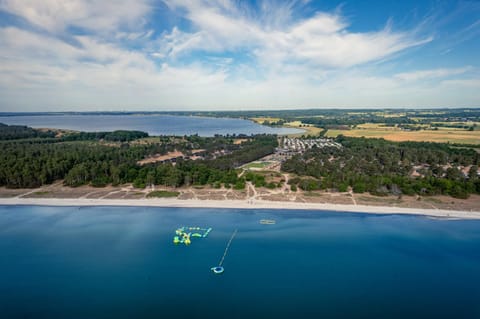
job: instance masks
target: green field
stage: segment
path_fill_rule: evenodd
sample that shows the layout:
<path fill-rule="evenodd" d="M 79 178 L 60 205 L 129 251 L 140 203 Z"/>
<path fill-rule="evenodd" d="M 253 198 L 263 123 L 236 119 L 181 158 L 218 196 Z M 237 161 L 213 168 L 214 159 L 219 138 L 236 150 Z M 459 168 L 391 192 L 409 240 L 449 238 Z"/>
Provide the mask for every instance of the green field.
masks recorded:
<path fill-rule="evenodd" d="M 253 162 L 243 165 L 242 168 L 247 169 L 255 168 L 256 169 L 262 169 L 272 164 L 272 162 L 267 161 L 265 162 Z"/>

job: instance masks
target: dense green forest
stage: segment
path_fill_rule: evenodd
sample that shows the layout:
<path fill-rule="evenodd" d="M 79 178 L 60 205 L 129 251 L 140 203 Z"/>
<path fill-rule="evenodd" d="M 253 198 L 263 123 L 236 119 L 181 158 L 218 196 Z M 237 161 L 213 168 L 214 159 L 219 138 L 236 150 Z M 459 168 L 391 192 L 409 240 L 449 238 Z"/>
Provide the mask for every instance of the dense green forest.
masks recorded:
<path fill-rule="evenodd" d="M 277 145 L 277 137 L 270 135 L 261 135 L 253 136 L 240 145 L 234 144 L 232 139 L 220 136 L 209 138 L 196 136 L 182 137 L 155 137 L 147 143 L 134 142 L 130 143 L 119 143 L 129 140 L 145 137 L 147 133 L 119 131 L 110 133 L 75 133 L 57 138 L 40 139 L 38 138 L 11 140 L 0 142 L 0 185 L 12 188 L 36 187 L 62 179 L 67 186 L 77 186 L 89 184 L 94 186 L 115 185 L 132 182 L 137 188 L 152 184 L 171 186 L 198 185 L 221 183 L 241 188 L 245 181 L 237 178 L 235 167 L 272 153 Z M 171 163 L 155 164 L 141 166 L 136 163 L 150 154 L 163 154 L 175 150 L 183 151 L 187 155 L 192 149 L 204 148 L 206 153 L 205 160 L 189 161 L 178 161 L 175 165 Z M 111 141 L 118 141 L 118 143 L 103 143 L 98 140 Z M 217 151 L 222 151 L 223 156 L 215 155 Z M 23 134 L 18 134 L 16 138 L 23 138 Z"/>
<path fill-rule="evenodd" d="M 15 125 L 7 125 L 0 122 L 0 140 L 6 140 L 26 138 L 42 138 L 55 137 L 55 132 L 51 131 L 47 131 L 37 130 L 27 126 Z"/>
<path fill-rule="evenodd" d="M 132 131 L 118 130 L 111 132 L 76 132 L 65 135 L 61 137 L 60 141 L 75 141 L 96 140 L 100 140 L 120 142 L 132 141 L 133 140 L 148 137 L 148 133 L 140 131 Z"/>
<path fill-rule="evenodd" d="M 117 185 L 131 182 L 136 187 L 144 187 L 151 184 L 170 186 L 209 185 L 216 187 L 223 185 L 243 189 L 247 180 L 259 186 L 276 187 L 267 184 L 262 176 L 250 173 L 239 178 L 236 169 L 243 164 L 256 160 L 274 152 L 278 144 L 276 135 L 257 135 L 242 139 L 242 144 L 234 143 L 235 137 L 229 136 L 201 137 L 197 135 L 179 137 L 175 136 L 148 137 L 147 133 L 136 131 L 123 131 L 88 133 L 84 132 L 70 132 L 57 137 L 50 131 L 39 131 L 28 127 L 0 125 L 2 132 L 0 144 L 0 185 L 12 188 L 37 187 L 62 179 L 67 186 L 90 185 L 100 187 L 108 184 Z M 428 195 L 444 194 L 464 199 L 473 193 L 480 193 L 480 179 L 478 173 L 480 154 L 472 148 L 425 142 L 391 142 L 381 139 L 349 138 L 340 136 L 335 140 L 344 147 L 313 148 L 302 154 L 295 155 L 283 163 L 281 170 L 298 175 L 290 180 L 292 189 L 300 188 L 307 191 L 325 189 L 346 191 L 350 186 L 355 193 L 369 192 L 376 195 L 411 195 L 415 194 Z M 139 161 L 147 157 L 179 150 L 187 157 L 197 150 L 203 151 L 203 159 L 194 161 L 179 159 L 174 163 L 154 163 L 139 166 Z"/>
<path fill-rule="evenodd" d="M 26 126 L 0 124 L 0 140 L 16 140 L 21 139 L 44 138 L 43 142 L 81 141 L 92 140 L 119 141 L 121 142 L 130 141 L 141 138 L 148 137 L 148 133 L 137 131 L 133 131 L 119 130 L 111 132 L 70 132 L 61 134 L 61 137 L 56 138 L 57 134 L 54 130 L 44 130 L 36 129 Z"/>
<path fill-rule="evenodd" d="M 476 151 L 468 148 L 456 148 L 445 144 L 418 142 L 405 142 L 399 143 L 386 141 L 382 139 L 348 138 L 339 135 L 337 142 L 341 143 L 344 147 L 340 149 L 332 148 L 313 149 L 301 155 L 297 155 L 286 161 L 282 166 L 282 170 L 302 176 L 310 176 L 310 178 L 294 178 L 289 182 L 307 191 L 322 189 L 336 189 L 340 191 L 345 191 L 351 186 L 356 193 L 369 192 L 376 195 L 401 194 L 411 195 L 416 194 L 430 195 L 445 194 L 460 198 L 465 198 L 472 193 L 480 193 L 480 180 L 477 173 L 480 156 Z M 417 177 L 410 177 L 413 166 L 419 166 L 423 176 Z M 461 165 L 465 167 L 471 166 L 466 177 L 457 167 Z"/>

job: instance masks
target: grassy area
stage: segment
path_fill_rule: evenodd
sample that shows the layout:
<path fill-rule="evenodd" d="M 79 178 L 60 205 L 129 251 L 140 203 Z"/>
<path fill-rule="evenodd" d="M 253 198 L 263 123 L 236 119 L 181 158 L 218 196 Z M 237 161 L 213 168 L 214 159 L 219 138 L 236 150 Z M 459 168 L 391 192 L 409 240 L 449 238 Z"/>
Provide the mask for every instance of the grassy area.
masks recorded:
<path fill-rule="evenodd" d="M 241 167 L 247 169 L 253 168 L 262 169 L 272 164 L 272 162 L 271 162 L 265 161 L 267 162 L 252 162 L 244 165 L 244 166 Z"/>
<path fill-rule="evenodd" d="M 167 198 L 170 197 L 177 197 L 180 193 L 176 191 L 170 191 L 160 190 L 158 191 L 153 191 L 149 193 L 148 193 L 147 197 Z"/>
<path fill-rule="evenodd" d="M 351 130 L 328 130 L 326 136 L 331 137 L 335 137 L 341 134 L 345 136 L 353 137 L 382 138 L 392 141 L 421 141 L 445 143 L 448 142 L 452 143 L 471 144 L 480 144 L 480 131 L 439 130 L 437 131 L 428 130 L 414 131 L 407 131 L 383 129 L 353 129 Z"/>

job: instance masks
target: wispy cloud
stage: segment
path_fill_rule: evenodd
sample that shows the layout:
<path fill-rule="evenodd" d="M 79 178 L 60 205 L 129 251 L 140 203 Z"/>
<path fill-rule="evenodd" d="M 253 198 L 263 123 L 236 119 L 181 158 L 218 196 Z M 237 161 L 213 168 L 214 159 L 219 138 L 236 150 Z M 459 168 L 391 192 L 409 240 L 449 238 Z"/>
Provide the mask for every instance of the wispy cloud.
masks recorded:
<path fill-rule="evenodd" d="M 23 18 L 30 23 L 41 28 L 51 32 L 59 32 L 73 26 L 98 33 L 104 31 L 115 31 L 126 26 L 130 28 L 140 25 L 142 25 L 142 21 L 150 8 L 147 1 L 143 0 L 134 1 L 128 0 L 105 1 L 85 0 L 67 0 L 63 1 L 53 0 L 43 0 L 39 1 L 35 0 L 0 0 L 0 9 Z"/>
<path fill-rule="evenodd" d="M 402 63 L 392 67 L 400 54 L 421 48 L 435 39 L 421 27 L 394 29 L 386 16 L 384 27 L 358 31 L 340 9 L 329 11 L 313 9 L 309 0 L 299 0 L 246 2 L 230 0 L 167 0 L 162 2 L 151 0 L 94 1 L 90 0 L 41 1 L 27 0 L 0 0 L 0 10 L 16 17 L 23 22 L 0 25 L 0 108 L 37 110 L 38 105 L 46 105 L 52 109 L 108 109 L 116 105 L 124 109 L 188 108 L 254 108 L 260 105 L 271 107 L 318 107 L 450 105 L 457 99 L 464 105 L 479 100 L 478 65 L 447 67 L 442 66 L 418 69 L 410 66 L 405 73 Z M 171 25 L 156 26 L 155 9 L 176 17 Z M 473 22 L 471 30 L 478 28 Z"/>
<path fill-rule="evenodd" d="M 201 50 L 209 52 L 230 51 L 247 48 L 263 63 L 275 63 L 279 65 L 287 63 L 308 63 L 325 67 L 348 67 L 381 59 L 408 48 L 430 42 L 433 38 L 429 36 L 420 36 L 415 32 L 394 32 L 388 25 L 380 30 L 363 33 L 349 31 L 349 22 L 337 12 L 317 12 L 309 17 L 295 18 L 294 9 L 306 2 L 292 1 L 281 2 L 263 1 L 258 12 L 253 13 L 231 1 L 205 1 L 166 1 L 170 8 L 190 21 L 193 26 L 193 32 L 187 32 L 174 28 L 171 33 L 165 34 L 160 43 L 162 57 L 167 53 L 174 56 L 194 50 Z"/>
<path fill-rule="evenodd" d="M 410 72 L 398 73 L 394 77 L 404 81 L 417 81 L 421 80 L 430 79 L 443 78 L 463 74 L 474 69 L 470 66 L 459 68 L 445 68 L 426 70 L 419 70 Z"/>

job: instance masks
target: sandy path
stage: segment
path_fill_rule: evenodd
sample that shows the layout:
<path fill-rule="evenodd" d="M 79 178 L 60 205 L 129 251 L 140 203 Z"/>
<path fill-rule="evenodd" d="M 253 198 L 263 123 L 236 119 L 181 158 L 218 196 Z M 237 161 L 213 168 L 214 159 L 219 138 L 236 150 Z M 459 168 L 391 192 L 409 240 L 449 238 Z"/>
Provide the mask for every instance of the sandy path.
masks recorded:
<path fill-rule="evenodd" d="M 63 183 L 63 181 L 62 181 L 50 185 L 46 187 L 43 186 L 39 188 L 36 188 L 32 190 L 22 194 L 20 194 L 15 198 L 21 198 L 27 196 L 36 192 L 39 192 L 48 190 L 48 188 L 53 188 L 59 185 L 62 185 Z"/>
<path fill-rule="evenodd" d="M 355 206 L 357 205 L 356 198 L 355 200 L 354 194 L 351 190 L 349 193 L 351 197 L 352 201 Z"/>

